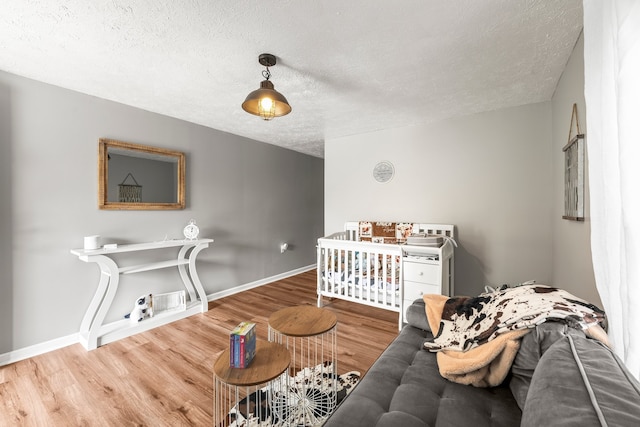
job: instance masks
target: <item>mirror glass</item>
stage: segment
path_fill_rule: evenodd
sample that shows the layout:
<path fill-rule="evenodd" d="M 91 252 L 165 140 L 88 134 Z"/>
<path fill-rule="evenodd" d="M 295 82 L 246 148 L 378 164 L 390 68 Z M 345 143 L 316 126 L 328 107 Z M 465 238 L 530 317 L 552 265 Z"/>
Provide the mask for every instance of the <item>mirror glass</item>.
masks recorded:
<path fill-rule="evenodd" d="M 139 210 L 184 209 L 185 205 L 185 158 L 184 153 L 160 148 L 107 139 L 100 139 L 99 146 L 98 172 L 99 176 L 99 209 L 120 209 Z"/>

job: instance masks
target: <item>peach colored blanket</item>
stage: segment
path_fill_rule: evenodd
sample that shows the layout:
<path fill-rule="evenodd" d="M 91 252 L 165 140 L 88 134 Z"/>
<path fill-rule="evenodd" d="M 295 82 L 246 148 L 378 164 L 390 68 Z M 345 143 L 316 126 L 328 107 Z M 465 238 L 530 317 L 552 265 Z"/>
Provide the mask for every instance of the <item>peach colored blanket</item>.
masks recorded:
<path fill-rule="evenodd" d="M 502 383 L 509 371 L 519 348 L 521 337 L 530 331 L 529 329 L 509 331 L 499 335 L 493 340 L 465 352 L 454 350 L 442 350 L 437 353 L 437 361 L 441 376 L 453 382 L 480 387 L 489 387 L 496 386 Z M 448 297 L 440 295 L 423 295 L 425 303 L 428 322 L 435 335 L 439 329 L 443 307 Z"/>

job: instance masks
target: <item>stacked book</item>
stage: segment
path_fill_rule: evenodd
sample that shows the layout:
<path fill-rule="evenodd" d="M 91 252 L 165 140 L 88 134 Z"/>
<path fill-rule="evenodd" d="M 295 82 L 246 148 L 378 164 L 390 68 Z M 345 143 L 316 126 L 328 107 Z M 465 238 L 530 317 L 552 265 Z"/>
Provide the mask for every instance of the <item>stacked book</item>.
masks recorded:
<path fill-rule="evenodd" d="M 230 334 L 230 367 L 235 368 L 244 368 L 248 367 L 255 355 L 256 349 L 256 340 L 255 323 L 247 322 L 241 322 Z"/>

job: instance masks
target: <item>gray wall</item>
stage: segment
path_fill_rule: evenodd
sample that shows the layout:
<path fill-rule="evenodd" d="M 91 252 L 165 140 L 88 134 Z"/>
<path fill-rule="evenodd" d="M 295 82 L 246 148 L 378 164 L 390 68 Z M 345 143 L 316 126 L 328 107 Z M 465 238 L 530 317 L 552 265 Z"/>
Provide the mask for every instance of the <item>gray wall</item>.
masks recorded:
<path fill-rule="evenodd" d="M 562 185 L 564 178 L 564 156 L 562 150 L 568 141 L 572 107 L 576 102 L 581 132 L 586 132 L 586 106 L 584 96 L 584 37 L 581 35 L 569 60 L 555 92 L 552 102 L 553 114 L 553 147 L 554 191 L 553 240 L 553 283 L 561 284 L 568 290 L 602 307 L 601 301 L 596 288 L 593 269 L 590 239 L 590 228 L 591 224 L 589 204 L 588 171 L 588 162 L 585 161 L 586 168 L 585 181 L 585 222 L 575 222 L 562 219 L 564 204 L 564 189 Z M 590 141 L 587 134 L 585 141 Z"/>
<path fill-rule="evenodd" d="M 456 250 L 455 283 L 457 294 L 473 295 L 482 291 L 484 285 L 521 282 L 531 279 L 563 288 L 594 303 L 599 303 L 591 262 L 589 221 L 579 224 L 561 219 L 563 208 L 563 147 L 567 140 L 572 104 L 577 101 L 582 128 L 585 129 L 583 87 L 583 43 L 581 37 L 551 101 L 478 114 L 434 123 L 328 140 L 325 151 L 325 234 L 341 230 L 344 222 L 351 220 L 396 220 L 455 224 L 459 246 Z M 396 167 L 395 177 L 386 184 L 377 183 L 372 176 L 373 165 L 382 160 L 390 160 Z"/>
<path fill-rule="evenodd" d="M 552 210 L 551 125 L 551 105 L 547 102 L 485 113 L 428 124 L 327 141 L 325 163 L 325 232 L 339 231 L 346 220 L 389 220 L 456 224 L 458 247 L 455 254 L 455 288 L 457 294 L 477 294 L 486 285 L 521 282 L 532 279 L 547 283 L 551 277 L 551 214 Z M 395 177 L 389 182 L 381 185 L 372 178 L 371 170 L 379 160 L 390 160 L 396 167 Z"/>
<path fill-rule="evenodd" d="M 202 237 L 214 238 L 215 242 L 198 256 L 198 270 L 207 295 L 315 264 L 315 241 L 323 232 L 323 160 L 266 144 L 12 75 L 0 71 L 0 197 L 2 201 L 0 209 L 0 354 L 76 333 L 85 310 L 97 286 L 99 271 L 96 266 L 83 263 L 69 253 L 69 249 L 82 247 L 84 235 L 100 234 L 105 242 L 123 243 L 157 241 L 166 238 L 182 238 L 182 229 L 192 217 L 200 227 Z M 175 211 L 105 211 L 97 209 L 97 164 L 98 140 L 102 137 L 178 150 L 186 153 L 187 209 Z M 120 289 L 107 319 L 114 320 L 129 312 L 134 298 L 148 291 L 157 292 L 180 289 L 178 269 L 166 269 L 142 274 L 122 276 Z M 281 255 L 279 244 L 289 242 L 291 250 Z M 177 252 L 168 250 L 163 256 L 174 257 Z"/>
<path fill-rule="evenodd" d="M 10 201 L 12 197 L 11 178 L 12 147 L 10 143 L 11 139 L 11 124 L 12 120 L 10 104 L 10 90 L 6 85 L 0 84 L 0 330 L 4 329 L 4 325 L 12 325 L 13 311 L 13 288 L 12 284 L 13 266 L 11 257 L 13 244 L 13 231 L 10 219 L 12 215 L 12 205 Z M 11 348 L 11 334 L 3 331 L 0 334 L 0 354 L 5 349 Z"/>

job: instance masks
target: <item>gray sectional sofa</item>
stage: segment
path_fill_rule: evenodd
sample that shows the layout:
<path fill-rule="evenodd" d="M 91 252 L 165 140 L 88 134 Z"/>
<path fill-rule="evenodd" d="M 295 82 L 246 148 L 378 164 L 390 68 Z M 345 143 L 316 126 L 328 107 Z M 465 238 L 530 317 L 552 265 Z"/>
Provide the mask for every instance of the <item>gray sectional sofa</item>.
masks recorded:
<path fill-rule="evenodd" d="M 478 388 L 454 383 L 440 377 L 435 354 L 422 349 L 423 342 L 432 336 L 425 314 L 424 302 L 417 300 L 407 310 L 408 323 L 327 421 L 324 427 L 363 427 L 486 426 L 640 426 L 640 384 L 609 349 L 597 341 L 587 338 L 582 331 L 569 328 L 562 323 L 548 322 L 538 326 L 524 337 L 510 374 L 501 386 L 490 388 Z"/>

